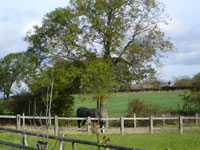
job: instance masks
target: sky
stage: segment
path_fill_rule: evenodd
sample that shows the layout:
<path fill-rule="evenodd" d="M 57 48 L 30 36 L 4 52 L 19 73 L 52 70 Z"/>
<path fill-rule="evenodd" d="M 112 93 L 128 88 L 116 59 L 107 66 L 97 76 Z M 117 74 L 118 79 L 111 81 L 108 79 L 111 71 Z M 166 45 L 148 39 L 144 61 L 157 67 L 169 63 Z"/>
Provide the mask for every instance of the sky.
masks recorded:
<path fill-rule="evenodd" d="M 196 74 L 200 72 L 200 20 L 199 18 L 200 14 L 200 10 L 199 8 L 200 4 L 200 0 L 158 0 L 166 5 L 165 12 L 171 19 L 168 26 L 161 26 L 161 28 L 171 40 L 174 45 L 177 51 L 173 53 L 169 53 L 167 58 L 163 59 L 163 64 L 162 68 L 159 68 L 157 75 L 159 79 L 166 81 L 171 81 L 177 78 L 185 76 L 192 77 Z M 14 53 L 26 50 L 27 46 L 23 39 L 28 31 L 35 25 L 40 25 L 45 14 L 52 11 L 58 7 L 64 7 L 68 4 L 68 0 L 7 0 L 5 1 L 1 0 L 0 11 L 0 59 L 10 53 Z"/>

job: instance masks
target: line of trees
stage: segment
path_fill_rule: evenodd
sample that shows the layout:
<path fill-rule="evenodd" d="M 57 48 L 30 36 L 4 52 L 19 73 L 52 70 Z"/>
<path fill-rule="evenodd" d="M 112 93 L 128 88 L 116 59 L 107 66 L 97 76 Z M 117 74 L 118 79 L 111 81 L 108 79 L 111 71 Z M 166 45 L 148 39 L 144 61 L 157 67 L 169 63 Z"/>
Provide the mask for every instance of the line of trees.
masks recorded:
<path fill-rule="evenodd" d="M 58 8 L 44 16 L 43 21 L 41 26 L 34 26 L 34 32 L 30 32 L 26 35 L 25 40 L 29 45 L 27 51 L 22 53 L 11 54 L 0 60 L 0 73 L 4 78 L 0 79 L 0 89 L 3 93 L 5 98 L 9 98 L 11 86 L 15 83 L 19 83 L 24 82 L 28 88 L 29 99 L 33 101 L 31 107 L 35 104 L 39 106 L 50 96 L 49 91 L 53 82 L 53 92 L 51 93 L 53 98 L 52 104 L 55 104 L 55 111 L 66 105 L 62 103 L 74 104 L 71 95 L 75 92 L 87 93 L 92 94 L 103 116 L 107 116 L 106 99 L 113 90 L 127 85 L 134 81 L 137 82 L 149 78 L 153 78 L 156 72 L 155 67 L 161 63 L 160 58 L 165 56 L 166 52 L 174 50 L 173 44 L 166 38 L 164 33 L 159 29 L 158 24 L 165 22 L 164 7 L 161 3 L 155 0 L 72 0 L 68 7 Z M 10 58 L 10 64 L 4 62 L 6 58 Z M 7 65 L 11 70 L 5 69 Z M 38 110 L 42 111 L 43 107 Z"/>

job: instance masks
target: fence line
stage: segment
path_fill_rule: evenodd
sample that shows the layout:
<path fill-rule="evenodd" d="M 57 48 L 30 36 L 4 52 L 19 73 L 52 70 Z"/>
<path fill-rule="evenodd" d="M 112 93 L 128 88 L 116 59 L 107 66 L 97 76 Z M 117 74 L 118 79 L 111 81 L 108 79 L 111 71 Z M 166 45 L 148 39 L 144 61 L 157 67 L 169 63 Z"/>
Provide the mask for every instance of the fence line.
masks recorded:
<path fill-rule="evenodd" d="M 1 130 L 12 132 L 19 133 L 21 134 L 34 136 L 46 138 L 48 136 L 49 139 L 59 140 L 60 141 L 71 142 L 72 144 L 73 150 L 75 150 L 75 145 L 76 143 L 90 145 L 100 147 L 106 148 L 104 149 L 108 150 L 110 147 L 110 149 L 121 150 L 145 150 L 143 149 L 131 147 L 122 146 L 110 144 L 106 145 L 99 145 L 97 142 L 84 140 L 78 139 L 68 138 L 61 136 L 48 135 L 40 133 L 27 131 L 23 130 L 8 128 L 0 127 L 0 131 Z"/>
<path fill-rule="evenodd" d="M 147 117 L 136 117 L 136 114 L 133 115 L 133 117 L 123 117 L 123 116 L 116 118 L 118 117 L 112 118 L 103 118 L 101 119 L 107 122 L 105 123 L 108 123 L 108 121 L 120 121 L 120 132 L 123 136 L 125 129 L 124 122 L 130 120 L 128 121 L 133 121 L 133 129 L 139 129 L 137 126 L 137 121 L 141 121 L 144 120 L 149 121 L 149 131 L 152 135 L 154 130 L 163 129 L 179 129 L 179 130 L 181 134 L 183 133 L 183 129 L 188 129 L 188 127 L 183 127 L 183 120 L 194 120 L 195 122 L 195 128 L 198 128 L 199 126 L 199 122 L 200 118 L 197 113 L 196 113 L 194 117 L 186 117 L 182 116 L 176 117 L 165 117 L 164 115 L 161 117 L 151 117 L 153 116 Z M 9 116 L 1 115 L 0 118 L 4 118 L 11 119 L 15 118 L 16 120 L 16 129 L 20 129 L 22 123 L 22 127 L 25 128 L 25 120 L 28 119 L 40 119 L 40 120 L 44 119 L 48 119 L 48 117 L 30 116 L 26 116 L 23 114 L 24 115 Z M 50 119 L 55 120 L 54 123 L 54 127 L 55 135 L 58 135 L 59 125 L 59 120 L 69 120 L 67 121 L 76 120 L 98 120 L 98 118 L 93 118 L 87 117 L 89 118 L 65 117 L 60 117 L 56 116 L 54 117 L 50 117 Z M 170 127 L 172 128 L 167 128 L 166 125 L 166 120 L 178 120 L 179 124 L 180 125 L 176 128 Z M 157 121 L 155 120 L 159 120 L 163 121 L 163 128 L 158 128 L 154 127 L 154 121 Z M 85 130 L 89 133 L 90 133 L 90 125 L 89 123 L 87 127 Z M 81 129 L 75 128 L 69 129 L 71 130 L 79 130 Z M 106 126 L 107 128 L 105 129 L 109 130 L 108 125 L 108 124 Z"/>

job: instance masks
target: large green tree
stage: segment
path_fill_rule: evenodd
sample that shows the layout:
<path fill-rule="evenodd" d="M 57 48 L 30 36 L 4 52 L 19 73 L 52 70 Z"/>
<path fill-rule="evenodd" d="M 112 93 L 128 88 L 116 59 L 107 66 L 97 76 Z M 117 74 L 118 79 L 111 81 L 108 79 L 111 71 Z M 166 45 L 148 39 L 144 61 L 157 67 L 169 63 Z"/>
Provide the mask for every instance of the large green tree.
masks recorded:
<path fill-rule="evenodd" d="M 101 95 L 102 108 L 102 113 L 106 115 L 106 101 L 105 96 L 114 87 L 116 82 L 126 84 L 134 80 L 142 80 L 155 73 L 154 65 L 155 66 L 160 63 L 160 58 L 168 51 L 173 50 L 173 45 L 159 28 L 157 24 L 165 22 L 164 9 L 162 4 L 155 0 L 71 0 L 69 6 L 64 8 L 59 8 L 47 14 L 43 19 L 42 26 L 35 26 L 35 32 L 27 35 L 26 40 L 29 44 L 29 51 L 40 60 L 47 63 L 47 60 L 55 58 L 63 58 L 70 62 L 81 62 L 88 61 L 89 58 L 95 58 L 93 62 L 94 65 L 100 65 L 96 68 L 102 68 L 102 66 L 109 67 L 108 72 L 104 70 L 91 70 L 91 65 L 81 65 L 82 67 L 86 67 L 85 71 L 79 72 L 80 81 L 86 83 L 85 80 L 88 80 L 86 88 L 91 89 L 92 86 L 99 87 L 97 92 L 102 91 L 103 95 Z M 96 79 L 92 82 L 92 75 L 99 73 Z M 109 85 L 107 86 L 103 86 L 105 82 Z M 101 60 L 97 64 L 96 60 Z M 103 81 L 99 82 L 101 78 Z"/>

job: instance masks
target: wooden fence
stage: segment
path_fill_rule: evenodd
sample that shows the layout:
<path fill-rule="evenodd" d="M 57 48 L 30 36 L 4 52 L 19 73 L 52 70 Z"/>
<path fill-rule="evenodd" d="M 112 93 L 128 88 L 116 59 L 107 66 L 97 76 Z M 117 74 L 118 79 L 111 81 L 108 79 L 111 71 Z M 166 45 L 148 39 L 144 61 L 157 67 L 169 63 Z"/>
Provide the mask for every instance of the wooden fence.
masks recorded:
<path fill-rule="evenodd" d="M 63 141 L 66 142 L 71 142 L 72 144 L 72 150 L 76 150 L 76 143 L 80 144 L 84 144 L 98 147 L 100 150 L 100 148 L 104 148 L 106 150 L 112 149 L 119 150 L 145 150 L 143 149 L 131 147 L 122 146 L 110 144 L 104 145 L 100 145 L 99 143 L 92 141 L 83 140 L 79 139 L 68 138 L 61 136 L 48 135 L 40 133 L 27 131 L 23 130 L 8 128 L 0 127 L 0 131 L 1 130 L 12 132 L 23 134 L 26 136 L 27 135 L 35 136 L 40 137 L 47 138 L 47 135 L 49 139 L 59 140 L 60 142 L 59 146 L 59 150 L 63 150 Z M 46 150 L 46 147 L 42 148 L 38 147 L 37 149 L 33 147 L 29 147 L 26 145 L 22 145 L 0 141 L 0 144 L 2 144 L 15 147 L 26 149 L 33 150 Z M 37 141 L 37 143 L 42 143 L 41 141 Z M 44 145 L 48 145 L 48 143 L 44 142 L 47 143 Z M 25 142 L 23 141 L 23 143 L 27 143 Z"/>
<path fill-rule="evenodd" d="M 196 112 L 196 115 L 193 117 L 185 117 L 181 116 L 177 117 L 165 117 L 164 115 L 161 117 L 151 117 L 153 116 L 147 117 L 136 117 L 136 114 L 133 115 L 133 117 L 128 117 L 130 118 L 125 117 L 107 118 L 102 118 L 106 123 L 106 131 L 111 130 L 113 129 L 108 127 L 109 121 L 118 121 L 120 122 L 120 126 L 119 131 L 122 135 L 124 134 L 126 129 L 124 123 L 126 121 L 133 121 L 133 128 L 130 129 L 146 129 L 148 128 L 150 133 L 153 134 L 154 130 L 163 129 L 179 129 L 180 133 L 182 134 L 184 129 L 193 128 L 199 128 L 199 122 L 200 118 Z M 25 120 L 27 119 L 29 120 L 34 119 L 38 119 L 42 120 L 44 119 L 48 119 L 49 117 L 29 116 L 19 115 L 15 115 L 17 116 L 0 116 L 0 120 L 2 118 L 16 119 L 16 129 L 20 129 L 21 128 L 25 129 L 26 127 Z M 93 118 L 87 117 L 89 118 L 65 117 L 60 117 L 56 116 L 54 117 L 50 117 L 51 120 L 54 120 L 54 129 L 55 135 L 58 135 L 59 127 L 59 126 L 58 122 L 62 120 L 66 120 L 70 121 L 75 120 L 97 120 L 97 118 Z M 145 120 L 149 122 L 149 126 L 146 128 L 138 128 L 137 125 L 137 121 L 143 121 L 141 120 Z M 166 120 L 178 120 L 178 126 L 176 127 L 167 127 L 166 124 Z M 194 120 L 195 123 L 194 126 L 187 127 L 183 126 L 184 120 Z M 160 120 L 163 122 L 163 126 L 161 127 L 155 127 L 153 122 L 158 120 Z M 91 130 L 90 124 L 88 124 L 87 128 L 81 130 L 85 130 L 89 133 L 91 132 L 90 128 Z M 74 128 L 67 128 L 70 130 L 80 130 L 82 129 Z M 0 124 L 1 126 L 1 122 Z"/>

